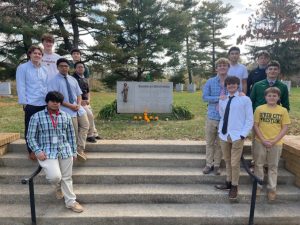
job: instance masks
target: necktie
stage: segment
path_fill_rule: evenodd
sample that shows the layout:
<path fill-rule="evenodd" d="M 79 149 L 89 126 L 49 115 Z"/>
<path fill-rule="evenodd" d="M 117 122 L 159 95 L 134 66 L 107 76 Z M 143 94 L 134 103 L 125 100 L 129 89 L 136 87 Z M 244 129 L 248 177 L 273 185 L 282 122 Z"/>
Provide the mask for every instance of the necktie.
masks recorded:
<path fill-rule="evenodd" d="M 228 119 L 229 115 L 230 107 L 231 102 L 234 97 L 235 96 L 231 96 L 230 98 L 229 96 L 229 100 L 226 106 L 225 111 L 223 123 L 222 130 L 222 134 L 226 134 L 227 132 L 228 123 Z"/>
<path fill-rule="evenodd" d="M 64 76 L 66 82 L 68 94 L 69 99 L 69 103 L 73 104 L 75 100 L 74 100 L 71 89 L 70 84 L 67 78 L 67 76 Z"/>

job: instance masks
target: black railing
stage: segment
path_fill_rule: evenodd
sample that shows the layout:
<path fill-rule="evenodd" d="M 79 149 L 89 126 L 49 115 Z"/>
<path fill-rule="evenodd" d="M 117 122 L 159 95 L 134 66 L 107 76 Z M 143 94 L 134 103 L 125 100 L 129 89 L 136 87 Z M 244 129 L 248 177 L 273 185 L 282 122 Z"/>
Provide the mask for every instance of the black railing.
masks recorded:
<path fill-rule="evenodd" d="M 252 193 L 251 200 L 250 213 L 249 217 L 249 221 L 248 225 L 254 225 L 254 214 L 256 201 L 257 183 L 261 185 L 263 184 L 263 180 L 254 175 L 250 170 L 248 164 L 244 158 L 243 154 L 242 153 L 241 160 L 241 161 L 245 169 L 252 179 L 253 181 Z"/>
<path fill-rule="evenodd" d="M 29 184 L 29 191 L 30 201 L 31 213 L 31 217 L 32 225 L 36 225 L 36 217 L 35 204 L 34 187 L 34 183 L 33 181 L 34 177 L 38 175 L 42 169 L 42 168 L 40 165 L 36 170 L 30 177 L 22 179 L 22 184 Z"/>

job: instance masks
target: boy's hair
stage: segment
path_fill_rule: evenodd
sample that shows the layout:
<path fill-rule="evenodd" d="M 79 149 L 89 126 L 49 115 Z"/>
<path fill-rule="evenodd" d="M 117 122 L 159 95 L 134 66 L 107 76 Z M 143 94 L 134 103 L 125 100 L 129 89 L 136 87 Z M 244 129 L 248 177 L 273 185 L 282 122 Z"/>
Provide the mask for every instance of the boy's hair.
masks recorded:
<path fill-rule="evenodd" d="M 232 51 L 238 51 L 240 54 L 240 48 L 236 46 L 234 46 L 230 48 L 228 52 L 228 56 Z"/>
<path fill-rule="evenodd" d="M 50 101 L 57 102 L 62 104 L 64 99 L 63 93 L 62 95 L 60 92 L 55 91 L 51 91 L 49 92 L 48 92 L 45 99 L 46 103 L 48 103 Z"/>
<path fill-rule="evenodd" d="M 74 65 L 75 70 L 77 66 L 79 64 L 82 64 L 85 68 L 85 64 L 81 61 L 76 62 Z"/>
<path fill-rule="evenodd" d="M 60 63 L 64 62 L 68 64 L 70 67 L 70 62 L 65 58 L 59 58 L 56 63 L 57 67 Z"/>
<path fill-rule="evenodd" d="M 75 49 L 72 49 L 70 53 L 71 55 L 75 52 L 78 52 L 81 56 L 81 51 L 77 48 L 73 48 Z"/>
<path fill-rule="evenodd" d="M 270 58 L 270 55 L 268 51 L 266 50 L 260 50 L 256 52 L 256 58 L 260 58 L 259 57 L 264 55 L 265 56 L 269 58 Z"/>
<path fill-rule="evenodd" d="M 44 40 L 51 41 L 53 44 L 54 42 L 54 36 L 53 35 L 49 33 L 46 33 L 42 35 L 42 43 Z"/>
<path fill-rule="evenodd" d="M 43 56 L 43 49 L 41 47 L 34 45 L 33 45 L 28 49 L 27 54 L 28 58 L 29 57 L 31 53 L 35 51 L 37 48 L 42 54 Z"/>
<path fill-rule="evenodd" d="M 267 88 L 264 92 L 264 96 L 268 95 L 270 93 L 274 93 L 278 95 L 280 97 L 281 96 L 281 92 L 279 88 L 275 87 L 271 87 Z"/>
<path fill-rule="evenodd" d="M 230 61 L 226 58 L 219 58 L 215 63 L 216 68 L 219 64 L 228 64 L 228 67 L 230 67 Z"/>
<path fill-rule="evenodd" d="M 267 69 L 272 66 L 277 67 L 280 69 L 280 63 L 278 62 L 279 61 L 274 60 L 270 61 L 267 65 L 266 69 Z"/>
<path fill-rule="evenodd" d="M 230 84 L 235 84 L 240 85 L 240 79 L 238 77 L 234 76 L 230 76 L 226 77 L 226 78 L 224 82 L 225 82 L 225 87 Z"/>

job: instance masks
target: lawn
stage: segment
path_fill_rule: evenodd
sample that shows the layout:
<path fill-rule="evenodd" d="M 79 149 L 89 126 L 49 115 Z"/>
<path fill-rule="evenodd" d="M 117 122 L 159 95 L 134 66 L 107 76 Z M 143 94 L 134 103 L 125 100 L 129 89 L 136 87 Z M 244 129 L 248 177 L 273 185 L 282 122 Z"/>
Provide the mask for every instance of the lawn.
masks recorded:
<path fill-rule="evenodd" d="M 174 92 L 174 105 L 185 106 L 195 115 L 194 119 L 182 121 L 166 120 L 166 118 L 162 118 L 158 121 L 152 122 L 148 124 L 143 121 L 134 121 L 132 116 L 124 116 L 116 120 L 108 121 L 96 120 L 96 125 L 102 137 L 106 139 L 179 139 L 202 140 L 204 139 L 204 126 L 206 114 L 206 103 L 203 102 L 201 98 L 201 92 L 199 91 L 195 93 L 189 93 L 185 92 L 181 93 Z M 0 132 L 20 132 L 22 135 L 24 131 L 23 114 L 22 107 L 17 104 L 17 97 L 7 98 L 2 97 L 0 100 Z M 290 115 L 292 120 L 292 124 L 289 130 L 289 134 L 300 135 L 300 88 L 293 88 L 290 95 L 291 110 Z M 105 105 L 112 102 L 115 98 L 115 92 L 92 92 L 92 105 L 96 116 L 100 109 Z"/>

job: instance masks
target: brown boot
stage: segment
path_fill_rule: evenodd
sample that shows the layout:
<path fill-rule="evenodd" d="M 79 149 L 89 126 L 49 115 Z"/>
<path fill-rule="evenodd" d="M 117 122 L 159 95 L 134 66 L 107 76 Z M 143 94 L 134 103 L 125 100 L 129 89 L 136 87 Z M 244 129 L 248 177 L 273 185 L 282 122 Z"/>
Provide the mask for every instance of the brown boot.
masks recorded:
<path fill-rule="evenodd" d="M 238 192 L 238 186 L 236 185 L 232 185 L 230 190 L 229 193 L 229 199 L 234 200 L 237 198 Z"/>
<path fill-rule="evenodd" d="M 268 194 L 268 200 L 270 201 L 274 201 L 276 198 L 276 191 L 269 191 Z"/>

